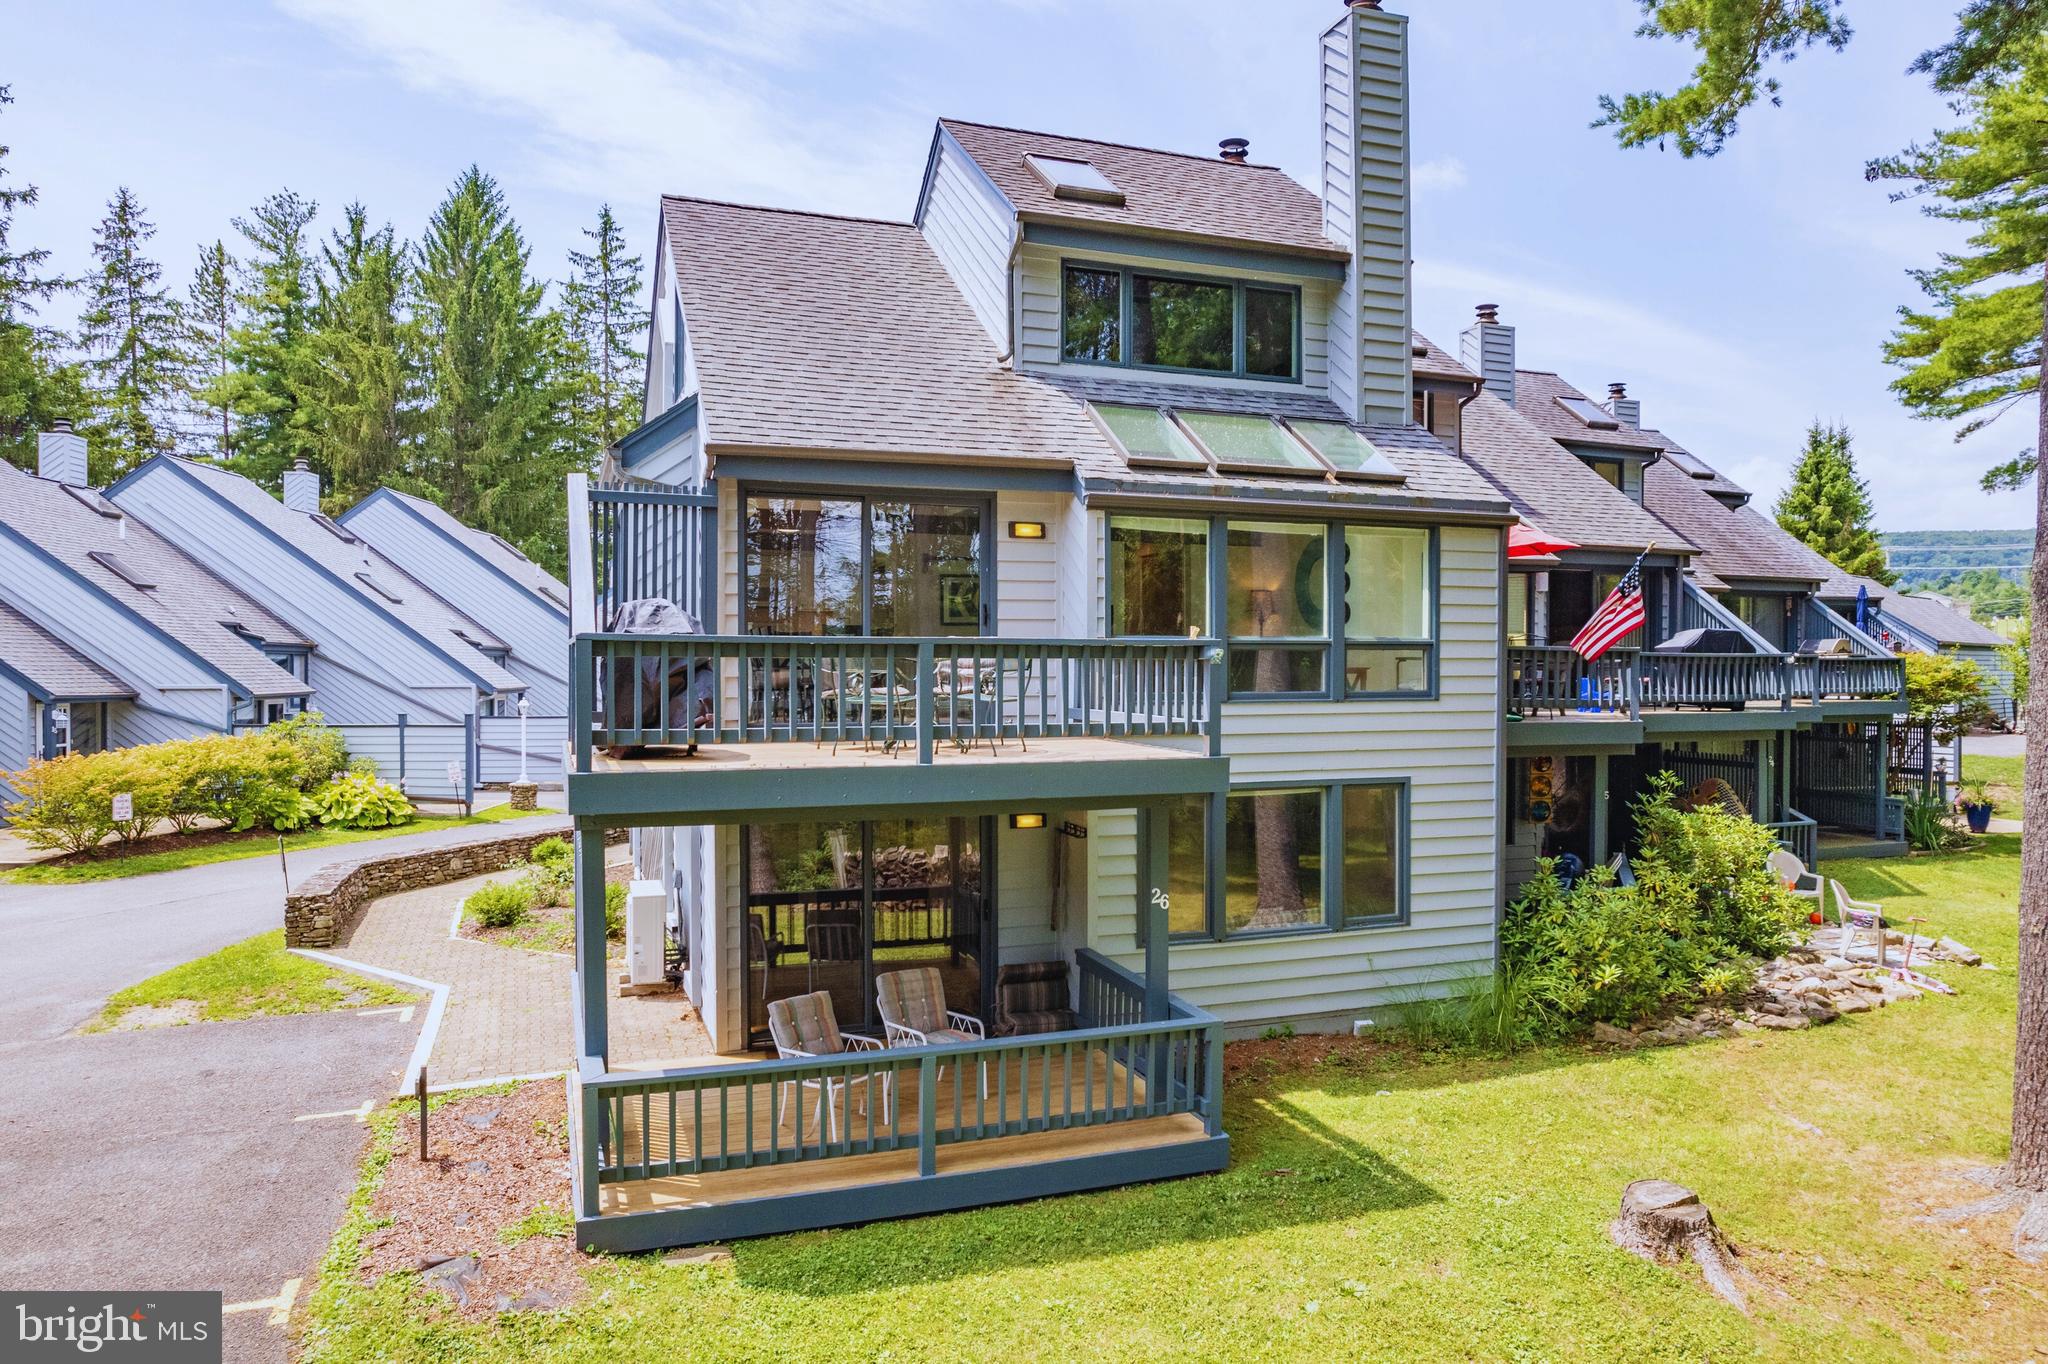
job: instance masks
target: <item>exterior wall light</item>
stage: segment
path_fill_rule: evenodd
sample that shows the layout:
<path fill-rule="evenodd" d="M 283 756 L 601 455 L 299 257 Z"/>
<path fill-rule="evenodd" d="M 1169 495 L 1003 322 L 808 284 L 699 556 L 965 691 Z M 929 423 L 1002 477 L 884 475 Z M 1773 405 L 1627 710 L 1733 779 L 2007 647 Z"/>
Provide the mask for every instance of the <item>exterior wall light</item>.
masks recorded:
<path fill-rule="evenodd" d="M 1015 830 L 1036 830 L 1046 827 L 1046 815 L 1042 813 L 1013 813 L 1009 818 L 1010 827 Z"/>
<path fill-rule="evenodd" d="M 1044 540 L 1047 532 L 1045 523 L 1036 521 L 1011 521 L 1009 525 L 1010 538 L 1021 540 Z"/>

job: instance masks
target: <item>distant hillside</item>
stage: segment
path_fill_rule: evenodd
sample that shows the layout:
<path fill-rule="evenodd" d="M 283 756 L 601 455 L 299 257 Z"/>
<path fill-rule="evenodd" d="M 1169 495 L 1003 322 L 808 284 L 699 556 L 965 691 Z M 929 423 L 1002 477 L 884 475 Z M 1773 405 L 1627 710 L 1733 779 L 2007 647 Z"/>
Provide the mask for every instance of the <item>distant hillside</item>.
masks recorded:
<path fill-rule="evenodd" d="M 2031 559 L 2033 532 L 2029 529 L 2008 530 L 1881 532 L 1891 569 L 1900 576 L 1902 585 L 1914 589 L 1940 579 L 1950 579 L 1970 570 L 1989 569 L 2014 582 L 2020 582 Z"/>

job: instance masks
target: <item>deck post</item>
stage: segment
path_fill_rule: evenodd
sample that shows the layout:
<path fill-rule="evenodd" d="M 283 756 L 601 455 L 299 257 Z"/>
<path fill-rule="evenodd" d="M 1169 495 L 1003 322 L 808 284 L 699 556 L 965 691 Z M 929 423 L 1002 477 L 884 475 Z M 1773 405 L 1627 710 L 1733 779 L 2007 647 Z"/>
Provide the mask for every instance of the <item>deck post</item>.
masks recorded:
<path fill-rule="evenodd" d="M 1609 829 L 1609 755 L 1602 753 L 1594 756 L 1592 801 L 1591 806 L 1591 866 L 1596 867 L 1605 865 L 1608 859 Z"/>
<path fill-rule="evenodd" d="M 578 997 L 575 1005 L 582 1013 L 584 1044 L 590 1055 L 608 1063 L 607 946 L 606 942 L 604 861 L 605 857 L 604 831 L 598 827 L 579 826 L 575 832 L 574 863 L 575 896 L 574 939 Z"/>
<path fill-rule="evenodd" d="M 1140 910 L 1145 922 L 1145 1021 L 1162 1022 L 1167 1019 L 1169 924 L 1168 873 L 1168 807 L 1154 803 L 1139 809 L 1143 836 L 1139 839 L 1144 859 L 1143 875 L 1139 878 Z"/>
<path fill-rule="evenodd" d="M 927 641 L 917 645 L 915 693 L 918 761 L 921 765 L 931 765 L 934 754 L 934 731 L 936 714 L 935 695 L 935 645 Z"/>
<path fill-rule="evenodd" d="M 1885 804 L 1888 792 L 1889 722 L 1879 721 L 1874 725 L 1876 741 L 1873 751 L 1873 788 L 1873 834 L 1880 842 L 1885 836 Z"/>
<path fill-rule="evenodd" d="M 934 1055 L 928 1052 L 919 1060 L 919 1174 L 923 1177 L 936 1176 L 937 1120 L 938 1101 L 937 1092 L 937 1062 Z M 956 1084 L 963 1082 L 956 1075 Z"/>

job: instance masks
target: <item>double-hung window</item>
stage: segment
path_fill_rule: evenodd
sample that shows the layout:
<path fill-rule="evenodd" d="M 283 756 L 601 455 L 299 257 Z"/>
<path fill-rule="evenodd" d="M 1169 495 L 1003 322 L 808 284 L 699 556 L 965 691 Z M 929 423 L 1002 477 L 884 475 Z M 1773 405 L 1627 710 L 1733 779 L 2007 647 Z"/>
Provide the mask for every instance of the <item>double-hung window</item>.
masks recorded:
<path fill-rule="evenodd" d="M 1062 357 L 1070 362 L 1128 366 L 1232 377 L 1298 382 L 1301 377 L 1301 295 L 1295 286 L 1186 275 L 1100 265 L 1065 264 L 1061 278 Z"/>

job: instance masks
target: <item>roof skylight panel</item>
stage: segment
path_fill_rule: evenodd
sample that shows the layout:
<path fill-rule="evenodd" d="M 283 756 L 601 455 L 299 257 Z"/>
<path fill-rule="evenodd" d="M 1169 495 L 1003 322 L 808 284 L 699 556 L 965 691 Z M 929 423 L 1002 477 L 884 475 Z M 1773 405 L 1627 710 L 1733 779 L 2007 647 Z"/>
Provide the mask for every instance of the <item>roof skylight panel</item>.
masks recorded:
<path fill-rule="evenodd" d="M 1091 403 L 1090 408 L 1117 445 L 1127 461 L 1132 464 L 1163 465 L 1209 471 L 1209 460 L 1169 418 L 1165 410 L 1159 408 L 1107 403 Z"/>
<path fill-rule="evenodd" d="M 1663 457 L 1680 470 L 1697 479 L 1710 480 L 1715 477 L 1714 471 L 1689 453 L 1666 446 Z"/>
<path fill-rule="evenodd" d="M 1090 161 L 1026 153 L 1023 159 L 1028 167 L 1051 188 L 1054 197 L 1122 206 L 1126 201 L 1123 192 Z"/>
<path fill-rule="evenodd" d="M 153 590 L 157 585 L 153 579 L 134 565 L 132 561 L 114 552 L 95 550 L 88 552 L 88 557 L 117 576 L 130 586 L 140 590 Z"/>
<path fill-rule="evenodd" d="M 1288 419 L 1286 425 L 1333 468 L 1340 477 L 1396 482 L 1405 480 L 1405 472 L 1372 442 L 1351 427 L 1341 422 L 1304 419 Z"/>
<path fill-rule="evenodd" d="M 400 604 L 404 598 L 370 572 L 366 570 L 359 570 L 353 575 L 356 579 L 376 594 L 391 604 Z"/>
<path fill-rule="evenodd" d="M 1586 399 L 1559 396 L 1556 401 L 1588 427 L 1599 430 L 1618 430 L 1621 424 L 1615 416 Z"/>
<path fill-rule="evenodd" d="M 1313 451 L 1290 435 L 1274 418 L 1264 415 L 1176 409 L 1174 417 L 1210 454 L 1220 469 L 1224 467 L 1270 473 L 1325 474 L 1329 471 Z"/>
<path fill-rule="evenodd" d="M 358 537 L 324 514 L 314 512 L 309 518 L 316 524 L 345 543 L 353 544 L 358 543 Z"/>

